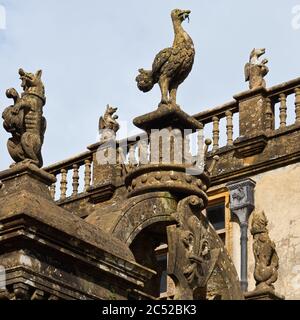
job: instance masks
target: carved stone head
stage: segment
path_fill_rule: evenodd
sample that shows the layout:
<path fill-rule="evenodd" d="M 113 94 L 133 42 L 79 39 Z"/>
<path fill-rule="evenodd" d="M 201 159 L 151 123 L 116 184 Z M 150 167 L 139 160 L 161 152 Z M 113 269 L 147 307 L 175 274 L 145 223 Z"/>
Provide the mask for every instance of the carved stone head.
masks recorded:
<path fill-rule="evenodd" d="M 253 215 L 253 218 L 251 228 L 251 234 L 253 235 L 261 233 L 267 232 L 267 227 L 268 221 L 264 212 L 265 211 L 255 211 Z"/>
<path fill-rule="evenodd" d="M 174 9 L 171 13 L 171 17 L 173 22 L 183 22 L 187 18 L 189 22 L 189 15 L 191 12 L 190 10 L 186 10 Z"/>
<path fill-rule="evenodd" d="M 251 62 L 252 58 L 258 58 L 264 54 L 265 54 L 266 49 L 264 48 L 253 48 L 253 49 L 250 54 L 250 60 Z"/>
<path fill-rule="evenodd" d="M 21 68 L 20 67 L 19 72 L 20 78 L 22 82 L 21 85 L 25 93 L 34 93 L 44 98 L 44 94 L 45 94 L 44 90 L 44 86 L 41 79 L 42 74 L 42 70 L 38 70 L 35 74 L 27 72 L 26 72 Z"/>

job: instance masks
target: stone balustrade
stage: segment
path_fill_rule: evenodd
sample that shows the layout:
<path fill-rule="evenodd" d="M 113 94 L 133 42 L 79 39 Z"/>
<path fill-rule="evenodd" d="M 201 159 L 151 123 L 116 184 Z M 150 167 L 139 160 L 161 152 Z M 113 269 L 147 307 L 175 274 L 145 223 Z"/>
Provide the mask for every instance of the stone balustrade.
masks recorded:
<path fill-rule="evenodd" d="M 267 91 L 267 106 L 265 114 L 267 121 L 266 126 L 268 130 L 282 129 L 288 127 L 288 121 L 291 125 L 296 124 L 300 124 L 300 78 L 296 78 L 296 79 L 271 87 Z M 293 100 L 293 105 L 288 105 L 288 99 Z M 274 118 L 277 113 L 280 119 Z M 275 126 L 277 122 L 279 125 Z"/>
<path fill-rule="evenodd" d="M 207 150 L 208 146 L 201 144 L 205 132 L 205 137 L 212 138 L 212 155 L 217 152 L 220 157 L 236 149 L 242 154 L 248 155 L 239 144 L 238 140 L 247 137 L 259 136 L 263 133 L 271 139 L 279 134 L 281 135 L 292 130 L 297 130 L 300 120 L 300 78 L 295 79 L 266 89 L 262 88 L 247 91 L 235 96 L 232 101 L 217 107 L 195 114 L 194 118 L 203 124 L 204 129 L 210 128 L 210 136 L 203 130 L 199 130 L 199 137 L 196 154 L 190 145 L 190 135 L 186 136 L 181 145 L 175 144 L 176 132 L 171 134 L 166 140 L 166 145 L 161 139 L 155 149 L 152 138 L 144 133 L 115 142 L 116 154 L 116 165 L 122 168 L 124 177 L 132 168 L 155 163 L 185 163 L 198 158 L 203 160 L 203 155 Z M 93 187 L 93 180 L 92 172 L 98 165 L 95 155 L 99 150 L 101 144 L 97 143 L 91 150 L 77 156 L 44 168 L 48 172 L 56 176 L 57 182 L 50 187 L 51 194 L 53 199 L 61 201 L 78 197 Z M 289 113 L 291 106 L 286 102 L 294 99 L 294 111 Z M 263 151 L 263 146 L 255 145 L 257 152 Z M 163 159 L 163 153 L 169 155 L 169 159 Z M 249 117 L 254 112 L 254 118 Z M 223 120 L 223 126 L 219 125 Z M 167 144 L 169 149 L 165 150 Z M 291 114 L 294 115 L 291 120 Z"/>
<path fill-rule="evenodd" d="M 50 192 L 53 199 L 58 200 L 65 200 L 68 196 L 75 197 L 79 194 L 87 191 L 91 184 L 92 170 L 92 152 L 86 152 L 79 155 L 57 163 L 47 167 L 43 169 L 52 174 L 57 178 L 57 182 L 52 184 L 50 187 Z M 68 189 L 68 184 L 72 184 L 72 190 Z"/>
<path fill-rule="evenodd" d="M 233 136 L 234 132 L 234 125 L 233 116 L 238 114 L 238 104 L 235 100 L 215 108 L 196 114 L 194 117 L 205 126 L 212 124 L 212 131 L 211 135 L 213 143 L 213 152 L 217 151 L 220 147 L 220 139 L 226 136 L 226 140 L 223 144 L 227 146 L 232 146 L 234 140 Z M 224 133 L 220 127 L 220 122 L 223 118 L 226 122 Z"/>

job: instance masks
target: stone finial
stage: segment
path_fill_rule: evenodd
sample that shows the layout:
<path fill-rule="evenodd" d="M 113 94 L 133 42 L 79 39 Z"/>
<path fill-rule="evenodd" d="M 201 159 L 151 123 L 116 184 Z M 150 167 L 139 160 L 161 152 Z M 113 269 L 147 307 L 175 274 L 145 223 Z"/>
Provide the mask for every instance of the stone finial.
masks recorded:
<path fill-rule="evenodd" d="M 113 114 L 119 109 L 108 104 L 105 111 L 104 115 L 100 117 L 99 122 L 99 132 L 101 136 L 101 141 L 109 140 L 110 139 L 114 137 L 115 137 L 117 131 L 119 130 L 120 126 L 118 122 L 117 123 L 118 116 Z"/>
<path fill-rule="evenodd" d="M 273 283 L 277 281 L 278 275 L 279 259 L 276 251 L 275 244 L 270 238 L 269 236 L 267 227 L 268 221 L 265 215 L 264 211 L 254 211 L 253 218 L 251 228 L 251 233 L 253 236 L 253 249 L 255 261 L 254 277 L 256 281 L 256 290 L 268 289 L 274 290 Z"/>
<path fill-rule="evenodd" d="M 268 63 L 268 59 L 264 59 L 260 62 L 259 57 L 266 53 L 264 48 L 260 49 L 256 49 L 254 48 L 251 52 L 249 62 L 245 65 L 244 69 L 245 77 L 245 81 L 249 81 L 249 87 L 250 89 L 254 89 L 260 87 L 266 87 L 266 83 L 264 79 L 264 77 L 268 74 L 269 70 L 266 64 Z"/>
<path fill-rule="evenodd" d="M 177 88 L 186 78 L 191 71 L 194 61 L 195 52 L 193 42 L 189 35 L 183 30 L 182 23 L 184 20 L 189 19 L 190 10 L 184 10 L 176 9 L 171 12 L 171 14 L 174 30 L 174 39 L 173 46 L 162 50 L 157 54 L 152 65 L 152 70 L 139 69 L 139 74 L 136 78 L 138 88 L 144 92 L 148 92 L 153 88 L 154 84 L 158 83 L 161 90 L 161 101 L 160 105 L 168 105 L 166 104 L 176 105 Z"/>
<path fill-rule="evenodd" d="M 41 152 L 42 145 L 44 140 L 44 135 L 46 128 L 46 120 L 43 116 L 43 107 L 46 101 L 44 87 L 41 79 L 42 71 L 40 70 L 34 74 L 25 72 L 23 69 L 19 69 L 19 74 L 22 81 L 21 86 L 23 88 L 23 92 L 20 97 L 18 92 L 13 88 L 6 90 L 6 97 L 13 99 L 14 104 L 6 108 L 1 116 L 4 120 L 3 126 L 7 132 L 11 133 L 12 137 L 8 141 L 7 146 L 10 155 L 16 163 L 23 162 L 28 162 L 37 165 L 38 167 L 42 167 L 43 163 Z"/>

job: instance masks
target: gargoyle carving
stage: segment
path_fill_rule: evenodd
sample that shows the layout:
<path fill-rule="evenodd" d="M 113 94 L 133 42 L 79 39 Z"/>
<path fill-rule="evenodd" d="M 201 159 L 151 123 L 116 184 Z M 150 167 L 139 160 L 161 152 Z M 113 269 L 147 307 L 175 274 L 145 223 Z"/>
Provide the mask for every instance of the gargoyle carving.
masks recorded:
<path fill-rule="evenodd" d="M 232 193 L 232 199 L 236 199 L 239 204 L 245 197 L 245 193 L 243 187 L 239 186 L 241 187 L 239 187 L 235 190 Z"/>
<path fill-rule="evenodd" d="M 103 116 L 100 117 L 99 122 L 99 132 L 101 135 L 101 140 L 104 141 L 113 138 L 120 127 L 119 123 L 117 122 L 118 116 L 113 114 L 119 109 L 108 105 L 107 104 L 106 110 Z"/>
<path fill-rule="evenodd" d="M 12 136 L 8 141 L 7 145 L 9 153 L 14 161 L 17 163 L 22 162 L 29 162 L 38 166 L 38 167 L 42 167 L 43 163 L 41 152 L 42 145 L 44 140 L 44 135 L 46 128 L 46 120 L 43 116 L 43 107 L 46 101 L 44 87 L 41 79 L 42 71 L 40 70 L 34 74 L 25 72 L 23 69 L 19 69 L 19 74 L 22 81 L 21 87 L 23 88 L 23 92 L 20 96 L 14 88 L 8 89 L 6 92 L 6 96 L 14 100 L 14 104 L 6 108 L 1 116 L 4 120 L 3 125 L 6 131 L 12 134 Z"/>
<path fill-rule="evenodd" d="M 192 69 L 195 53 L 193 42 L 189 35 L 184 31 L 181 24 L 185 19 L 189 19 L 190 10 L 184 10 L 175 9 L 171 13 L 175 36 L 173 46 L 162 50 L 157 54 L 152 65 L 152 70 L 139 69 L 139 74 L 136 78 L 138 88 L 144 92 L 150 91 L 157 82 L 159 84 L 162 96 L 161 100 L 161 104 L 176 104 L 176 96 L 178 87 L 186 78 Z"/>
<path fill-rule="evenodd" d="M 175 275 L 181 281 L 180 288 L 175 295 L 175 299 L 197 299 L 205 297 L 207 282 L 215 266 L 220 250 L 211 248 L 209 238 L 208 231 L 209 225 L 206 219 L 201 212 L 204 207 L 203 200 L 195 196 L 191 196 L 179 201 L 177 213 L 178 226 L 168 226 L 168 233 L 169 253 L 168 272 L 171 277 Z"/>
<path fill-rule="evenodd" d="M 252 89 L 259 87 L 265 87 L 266 85 L 266 81 L 265 83 L 264 77 L 268 74 L 269 70 L 267 66 L 268 60 L 264 58 L 261 62 L 258 58 L 262 55 L 266 53 L 264 48 L 260 49 L 256 49 L 254 48 L 250 54 L 250 58 L 248 64 L 247 62 L 244 69 L 245 77 L 245 81 L 249 81 L 249 88 Z"/>
<path fill-rule="evenodd" d="M 276 252 L 275 243 L 271 240 L 269 236 L 267 227 L 268 221 L 263 211 L 256 211 L 253 216 L 251 231 L 251 233 L 253 236 L 253 249 L 255 261 L 254 277 L 256 281 L 256 290 L 265 289 L 269 289 L 274 290 L 274 286 L 272 284 L 277 280 L 278 276 L 279 260 L 278 256 Z"/>

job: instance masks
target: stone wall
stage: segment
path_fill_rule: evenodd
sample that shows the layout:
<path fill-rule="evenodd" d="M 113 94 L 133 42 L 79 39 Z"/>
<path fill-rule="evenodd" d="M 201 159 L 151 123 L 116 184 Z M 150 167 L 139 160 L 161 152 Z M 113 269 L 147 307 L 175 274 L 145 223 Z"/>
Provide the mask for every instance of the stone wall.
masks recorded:
<path fill-rule="evenodd" d="M 299 179 L 300 175 L 300 163 L 298 163 L 251 177 L 256 182 L 255 193 L 255 206 L 257 210 L 264 210 L 269 222 L 268 226 L 269 230 L 270 238 L 275 242 L 279 259 L 279 276 L 275 286 L 277 292 L 284 295 L 286 299 L 300 299 L 300 183 Z M 253 290 L 255 286 L 255 282 L 253 277 L 254 265 L 254 260 L 252 248 L 252 236 L 249 231 L 248 271 L 249 291 Z M 249 220 L 249 230 L 250 230 L 252 215 Z"/>

